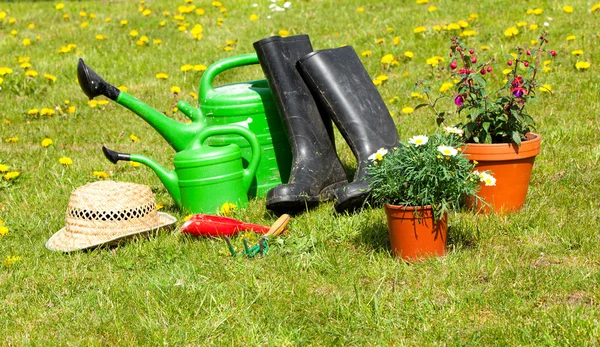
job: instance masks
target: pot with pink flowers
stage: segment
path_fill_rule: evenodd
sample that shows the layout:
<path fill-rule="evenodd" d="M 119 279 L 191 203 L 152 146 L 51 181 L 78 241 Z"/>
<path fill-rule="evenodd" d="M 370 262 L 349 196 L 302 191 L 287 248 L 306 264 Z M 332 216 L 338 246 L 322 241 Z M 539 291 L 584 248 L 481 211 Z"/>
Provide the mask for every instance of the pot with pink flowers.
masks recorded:
<path fill-rule="evenodd" d="M 451 61 L 448 67 L 452 77 L 457 81 L 452 98 L 456 109 L 448 111 L 439 110 L 438 101 L 446 96 L 432 99 L 430 91 L 422 81 L 417 82 L 418 86 L 422 87 L 427 97 L 427 102 L 414 108 L 429 106 L 437 116 L 437 122 L 465 136 L 466 145 L 462 154 L 475 163 L 478 171 L 491 171 L 499 183 L 493 185 L 482 185 L 478 195 L 488 204 L 477 203 L 472 198 L 468 204 L 483 213 L 493 211 L 500 214 L 520 210 L 524 205 L 535 158 L 540 152 L 541 136 L 532 132 L 534 125 L 533 118 L 528 114 L 526 106 L 536 99 L 536 90 L 549 91 L 546 86 L 539 87 L 536 77 L 541 69 L 541 59 L 546 55 L 552 57 L 556 55 L 556 51 L 544 49 L 548 39 L 548 33 L 544 32 L 540 36 L 534 48 L 517 47 L 515 51 L 506 56 L 505 83 L 501 86 L 495 85 L 495 79 L 486 79 L 495 72 L 493 67 L 496 62 L 494 58 L 480 61 L 479 52 L 467 46 L 457 37 L 451 38 L 450 51 Z M 448 127 L 446 121 L 452 113 L 466 116 L 466 120 L 453 127 Z M 494 92 L 488 93 L 488 89 L 496 88 Z"/>

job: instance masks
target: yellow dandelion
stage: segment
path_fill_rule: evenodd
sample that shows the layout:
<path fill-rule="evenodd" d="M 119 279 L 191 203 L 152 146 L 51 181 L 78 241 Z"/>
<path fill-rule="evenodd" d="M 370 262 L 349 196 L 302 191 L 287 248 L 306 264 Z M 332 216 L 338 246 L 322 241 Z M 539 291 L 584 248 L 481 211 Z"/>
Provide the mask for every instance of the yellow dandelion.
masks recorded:
<path fill-rule="evenodd" d="M 136 30 L 131 30 L 129 34 L 130 36 L 135 37 L 139 35 L 138 31 Z"/>
<path fill-rule="evenodd" d="M 513 26 L 508 28 L 504 31 L 504 35 L 508 37 L 510 37 L 515 36 L 519 34 L 519 30 L 515 27 Z"/>
<path fill-rule="evenodd" d="M 53 82 L 55 82 L 57 78 L 56 76 L 49 74 L 46 73 L 42 76 L 45 78 Z"/>
<path fill-rule="evenodd" d="M 393 54 L 385 54 L 381 59 L 381 63 L 384 64 L 390 64 L 394 59 L 394 58 Z"/>
<path fill-rule="evenodd" d="M 157 74 L 156 73 L 156 78 L 159 79 L 163 80 L 168 79 L 168 75 L 165 73 L 161 72 Z"/>
<path fill-rule="evenodd" d="M 538 29 L 540 27 L 536 24 L 532 24 L 529 26 L 529 30 L 532 31 L 534 31 Z"/>
<path fill-rule="evenodd" d="M 446 92 L 452 88 L 454 84 L 451 82 L 444 82 L 440 88 L 439 91 L 443 93 Z"/>
<path fill-rule="evenodd" d="M 29 38 L 25 38 L 22 42 L 23 46 L 27 46 L 31 45 L 31 40 Z"/>
<path fill-rule="evenodd" d="M 146 9 L 141 13 L 145 16 L 149 16 L 152 12 L 150 9 Z"/>
<path fill-rule="evenodd" d="M 197 100 L 198 99 L 198 95 L 194 92 L 190 92 L 189 95 L 193 98 Z"/>
<path fill-rule="evenodd" d="M 589 62 L 583 61 L 579 61 L 581 62 L 577 62 L 576 65 L 575 65 L 578 70 L 584 70 L 588 69 L 591 65 Z"/>
<path fill-rule="evenodd" d="M 93 176 L 97 178 L 104 179 L 109 178 L 110 176 L 109 174 L 103 171 L 93 171 Z"/>
<path fill-rule="evenodd" d="M 576 56 L 583 55 L 584 51 L 583 53 L 583 50 L 579 49 L 578 50 L 574 50 L 570 53 L 573 55 L 578 55 Z"/>
<path fill-rule="evenodd" d="M 189 71 L 193 69 L 193 65 L 189 64 L 186 64 L 180 67 L 181 72 L 182 71 L 185 72 Z"/>
<path fill-rule="evenodd" d="M 433 5 L 432 5 L 428 7 L 427 11 L 429 12 L 433 12 L 437 10 L 437 7 Z"/>
<path fill-rule="evenodd" d="M 384 82 L 388 80 L 390 78 L 386 75 L 382 74 L 376 77 L 376 80 L 378 80 L 382 82 Z"/>
<path fill-rule="evenodd" d="M 28 113 L 30 115 L 37 115 L 39 112 L 40 111 L 36 108 L 35 108 L 28 110 L 27 114 Z"/>
<path fill-rule="evenodd" d="M 40 74 L 37 71 L 33 70 L 29 70 L 25 72 L 25 76 L 30 77 L 36 77 Z"/>
<path fill-rule="evenodd" d="M 4 75 L 9 74 L 13 73 L 13 70 L 9 68 L 4 66 L 5 67 L 0 67 L 0 76 L 6 76 Z"/>
<path fill-rule="evenodd" d="M 222 214 L 226 216 L 230 216 L 231 212 L 237 210 L 237 206 L 235 204 L 227 202 L 225 202 L 221 207 L 220 209 Z"/>
<path fill-rule="evenodd" d="M 568 37 L 567 35 L 566 41 L 572 41 L 576 39 L 576 36 L 574 35 L 569 35 Z"/>
<path fill-rule="evenodd" d="M 539 89 L 540 91 L 550 93 L 552 92 L 552 88 L 551 85 L 547 84 L 542 84 L 542 85 Z"/>
<path fill-rule="evenodd" d="M 195 9 L 197 10 L 195 11 L 197 15 L 203 15 L 205 14 L 205 10 L 201 8 L 197 8 L 199 9 Z"/>
<path fill-rule="evenodd" d="M 396 36 L 398 37 L 394 37 L 393 42 L 394 45 L 398 45 L 399 44 L 401 40 L 400 37 Z"/>
<path fill-rule="evenodd" d="M 404 56 L 412 59 L 414 57 L 414 53 L 410 51 L 406 51 L 402 54 L 404 54 Z"/>
<path fill-rule="evenodd" d="M 3 264 L 5 267 L 9 267 L 20 261 L 22 261 L 22 257 L 16 256 L 7 256 L 3 262 Z"/>
<path fill-rule="evenodd" d="M 41 146 L 45 148 L 46 148 L 53 144 L 53 143 L 52 139 L 48 138 L 44 138 L 41 142 Z"/>
<path fill-rule="evenodd" d="M 429 2 L 429 0 L 416 0 L 416 3 L 419 4 L 428 4 Z"/>
<path fill-rule="evenodd" d="M 69 106 L 67 109 L 67 113 L 72 114 L 76 112 L 76 106 Z"/>
<path fill-rule="evenodd" d="M 153 44 L 158 45 L 162 43 L 162 40 L 160 39 L 154 39 L 153 42 Z"/>
<path fill-rule="evenodd" d="M 86 22 L 82 22 L 80 25 L 81 28 L 86 28 L 89 24 L 89 22 L 85 21 Z"/>
<path fill-rule="evenodd" d="M 131 161 L 129 163 L 130 166 L 135 167 L 140 167 L 141 165 L 140 163 Z"/>
<path fill-rule="evenodd" d="M 591 12 L 594 12 L 600 9 L 600 3 L 596 3 L 598 4 L 593 5 L 591 9 Z"/>
<path fill-rule="evenodd" d="M 290 35 L 290 32 L 288 30 L 282 29 L 283 30 L 279 30 L 278 35 L 282 37 L 286 37 Z"/>
<path fill-rule="evenodd" d="M 111 22 L 112 19 L 109 17 L 105 19 L 106 24 L 107 23 Z"/>
<path fill-rule="evenodd" d="M 372 51 L 370 50 L 366 50 L 362 52 L 361 51 L 361 56 L 365 56 L 367 57 L 372 55 Z"/>
<path fill-rule="evenodd" d="M 73 162 L 71 158 L 67 157 L 62 157 L 60 158 L 59 159 L 59 163 L 65 166 L 69 166 L 73 164 Z"/>
<path fill-rule="evenodd" d="M 195 70 L 193 71 L 197 71 L 202 72 L 206 70 L 207 68 L 208 67 L 202 64 L 196 64 L 198 65 L 194 65 L 193 69 Z"/>
<path fill-rule="evenodd" d="M 98 40 L 105 40 L 107 37 L 102 34 L 98 34 L 94 37 Z"/>
<path fill-rule="evenodd" d="M 569 5 L 566 5 L 562 7 L 562 10 L 567 13 L 573 13 L 574 9 L 573 7 Z"/>
<path fill-rule="evenodd" d="M 355 10 L 359 13 L 363 13 L 364 12 L 364 8 L 363 7 L 359 7 Z"/>
<path fill-rule="evenodd" d="M 134 134 L 130 134 L 129 137 L 132 142 L 139 142 L 139 138 L 135 135 Z"/>
<path fill-rule="evenodd" d="M 66 6 L 62 3 L 58 3 L 58 5 L 57 3 L 55 7 L 56 9 L 57 10 L 61 10 Z"/>
<path fill-rule="evenodd" d="M 402 108 L 401 112 L 405 114 L 412 114 L 414 111 L 415 110 L 411 107 L 406 107 Z"/>
<path fill-rule="evenodd" d="M 5 143 L 14 143 L 18 142 L 19 138 L 17 137 L 9 137 L 11 138 L 7 138 L 3 141 L 5 141 Z"/>
<path fill-rule="evenodd" d="M 462 37 L 471 37 L 476 35 L 478 33 L 474 30 L 465 30 L 459 35 Z"/>
<path fill-rule="evenodd" d="M 382 38 L 377 38 L 379 39 L 376 39 L 375 43 L 377 44 L 381 44 L 385 42 L 386 41 Z"/>
<path fill-rule="evenodd" d="M 0 236 L 4 236 L 8 234 L 9 230 L 6 226 L 2 225 L 0 225 Z"/>
<path fill-rule="evenodd" d="M 8 166 L 4 164 L 0 164 L 0 173 L 4 173 L 8 171 L 9 169 L 9 167 Z M 2 224 L 1 222 L 0 224 Z"/>
<path fill-rule="evenodd" d="M 20 176 L 20 172 L 16 171 L 11 171 L 4 174 L 3 178 L 6 180 L 11 180 L 15 179 Z"/>
<path fill-rule="evenodd" d="M 86 17 L 87 15 L 88 14 L 84 11 L 80 11 L 79 14 L 81 17 Z"/>
<path fill-rule="evenodd" d="M 528 23 L 524 21 L 521 21 L 517 23 L 517 27 L 522 27 L 527 26 Z"/>
<path fill-rule="evenodd" d="M 121 85 L 116 88 L 123 92 L 127 92 L 128 90 L 129 89 L 125 86 Z"/>
<path fill-rule="evenodd" d="M 175 94 L 179 94 L 181 92 L 181 88 L 178 86 L 172 86 L 170 90 L 171 90 L 171 92 Z"/>
<path fill-rule="evenodd" d="M 255 21 L 259 19 L 259 16 L 255 14 L 251 14 L 249 18 L 251 21 Z"/>
<path fill-rule="evenodd" d="M 120 23 L 122 25 L 127 25 L 128 23 L 128 21 L 126 20 L 121 20 Z"/>
<path fill-rule="evenodd" d="M 422 33 L 427 31 L 426 27 L 424 26 L 416 26 L 418 27 L 414 28 L 413 32 L 416 33 Z"/>

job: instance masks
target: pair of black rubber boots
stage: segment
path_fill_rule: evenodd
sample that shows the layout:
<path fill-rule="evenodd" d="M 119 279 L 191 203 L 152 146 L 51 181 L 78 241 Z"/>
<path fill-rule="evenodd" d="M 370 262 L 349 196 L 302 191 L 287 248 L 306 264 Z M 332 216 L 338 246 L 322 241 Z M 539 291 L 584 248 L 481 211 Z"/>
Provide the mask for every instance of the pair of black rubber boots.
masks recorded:
<path fill-rule="evenodd" d="M 369 193 L 369 184 L 365 177 L 369 162 L 368 157 L 381 148 L 389 149 L 397 145 L 399 139 L 397 130 L 385 104 L 353 48 L 349 46 L 313 52 L 308 34 L 283 38 L 276 35 L 253 43 L 259 60 L 275 99 L 292 148 L 293 164 L 289 182 L 271 189 L 267 195 L 267 208 L 276 212 L 299 212 L 315 206 L 320 202 L 335 199 L 336 212 L 351 212 L 361 207 Z M 332 120 L 357 158 L 357 169 L 352 183 L 348 183 L 345 171 L 336 153 Z"/>

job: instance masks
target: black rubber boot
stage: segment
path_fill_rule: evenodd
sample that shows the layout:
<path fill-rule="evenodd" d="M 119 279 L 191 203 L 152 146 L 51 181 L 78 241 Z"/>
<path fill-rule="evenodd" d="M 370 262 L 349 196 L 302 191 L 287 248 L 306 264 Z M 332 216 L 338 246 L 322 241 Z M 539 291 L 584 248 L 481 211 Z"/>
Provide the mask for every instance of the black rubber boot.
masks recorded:
<path fill-rule="evenodd" d="M 94 71 L 80 58 L 78 63 L 77 74 L 79 84 L 84 93 L 88 96 L 90 100 L 97 96 L 103 95 L 114 101 L 116 101 L 120 93 L 120 90 L 108 83 Z"/>
<path fill-rule="evenodd" d="M 339 48 L 329 49 L 310 53 L 298 62 L 297 67 L 314 97 L 326 108 L 326 112 L 336 125 L 353 152 L 357 159 L 357 170 L 353 182 L 336 190 L 337 200 L 335 206 L 337 212 L 352 211 L 361 207 L 369 194 L 369 182 L 364 179 L 369 162 L 368 157 L 381 148 L 390 149 L 398 145 L 399 139 L 396 127 L 384 102 L 359 58 L 352 47 L 347 46 Z"/>
<path fill-rule="evenodd" d="M 267 208 L 276 212 L 299 212 L 315 206 L 322 201 L 335 199 L 334 189 L 347 183 L 345 172 L 332 144 L 333 132 L 330 119 L 326 116 L 329 127 L 325 125 L 317 105 L 311 93 L 296 69 L 295 64 L 301 57 L 313 51 L 307 34 L 284 38 L 275 36 L 255 42 L 254 47 L 274 97 L 292 148 L 293 162 L 289 182 L 271 189 L 267 194 Z"/>

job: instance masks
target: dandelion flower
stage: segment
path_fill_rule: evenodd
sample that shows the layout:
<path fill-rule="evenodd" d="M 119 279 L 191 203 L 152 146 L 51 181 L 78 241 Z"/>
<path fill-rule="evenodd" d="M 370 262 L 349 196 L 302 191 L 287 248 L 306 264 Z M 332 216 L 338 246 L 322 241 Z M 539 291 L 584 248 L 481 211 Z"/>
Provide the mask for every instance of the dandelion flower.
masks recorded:
<path fill-rule="evenodd" d="M 42 76 L 45 78 L 53 82 L 55 82 L 57 78 L 56 76 L 49 74 L 46 73 Z"/>
<path fill-rule="evenodd" d="M 64 8 L 66 6 L 62 3 L 58 3 L 57 5 L 56 3 L 56 7 L 55 5 L 56 10 L 60 10 Z"/>
<path fill-rule="evenodd" d="M 25 38 L 22 42 L 23 46 L 27 46 L 31 45 L 31 40 L 29 38 Z"/>
<path fill-rule="evenodd" d="M 170 90 L 171 90 L 171 92 L 175 94 L 179 94 L 181 92 L 181 88 L 178 86 L 172 86 Z"/>
<path fill-rule="evenodd" d="M 515 36 L 519 34 L 519 30 L 515 27 L 513 26 L 508 28 L 504 31 L 504 35 L 508 37 L 510 37 Z"/>
<path fill-rule="evenodd" d="M 8 173 L 4 174 L 3 178 L 8 181 L 8 180 L 12 180 L 15 179 L 20 176 L 20 172 L 16 171 L 12 171 L 10 172 L 6 172 Z"/>
<path fill-rule="evenodd" d="M 579 61 L 581 62 L 577 62 L 576 65 L 575 65 L 578 70 L 584 70 L 588 69 L 591 65 L 589 62 L 583 61 Z"/>
<path fill-rule="evenodd" d="M 583 53 L 583 50 L 579 49 L 578 50 L 574 50 L 570 53 L 573 55 L 583 55 L 584 51 Z"/>
<path fill-rule="evenodd" d="M 455 85 L 451 82 L 444 82 L 440 88 L 439 91 L 443 93 L 446 92 Z"/>
<path fill-rule="evenodd" d="M 97 178 L 105 179 L 110 177 L 111 176 L 107 173 L 103 171 L 93 171 L 93 176 Z"/>
<path fill-rule="evenodd" d="M 163 80 L 168 79 L 168 75 L 165 73 L 161 72 L 157 74 L 156 73 L 156 77 L 157 79 L 161 79 Z"/>
<path fill-rule="evenodd" d="M 181 71 L 186 72 L 192 70 L 194 66 L 190 64 L 186 64 L 180 67 L 180 69 Z"/>
<path fill-rule="evenodd" d="M 573 7 L 569 5 L 566 5 L 562 7 L 562 10 L 567 13 L 573 13 L 574 9 Z"/>
<path fill-rule="evenodd" d="M 423 135 L 419 135 L 417 136 L 413 136 L 407 141 L 417 147 L 420 146 L 424 145 L 428 143 L 428 137 Z"/>
<path fill-rule="evenodd" d="M 68 166 L 73 164 L 73 162 L 71 158 L 66 157 L 62 157 L 60 158 L 59 159 L 59 163 L 65 166 Z"/>
<path fill-rule="evenodd" d="M 402 54 L 404 54 L 404 56 L 412 59 L 414 57 L 414 53 L 410 51 L 406 51 Z"/>
<path fill-rule="evenodd" d="M 368 161 L 369 160 L 373 162 L 378 161 L 382 161 L 384 156 L 388 153 L 388 150 L 384 148 L 380 148 L 379 150 L 368 157 Z"/>
<path fill-rule="evenodd" d="M 363 13 L 364 12 L 364 8 L 362 7 L 358 7 L 356 11 L 359 13 Z"/>
<path fill-rule="evenodd" d="M 251 21 L 255 21 L 259 19 L 258 15 L 254 14 L 251 14 L 249 18 Z"/>
<path fill-rule="evenodd" d="M 27 111 L 28 115 L 37 115 L 39 112 L 40 111 L 36 108 L 34 108 Z"/>
<path fill-rule="evenodd" d="M 54 109 L 50 108 L 42 108 L 40 111 L 40 115 L 43 116 L 50 116 L 55 114 L 55 113 Z"/>
<path fill-rule="evenodd" d="M 138 31 L 136 30 L 131 30 L 129 34 L 130 36 L 135 37 L 139 35 Z"/>
<path fill-rule="evenodd" d="M 22 257 L 16 256 L 7 256 L 3 262 L 3 264 L 5 267 L 9 267 L 13 265 L 17 262 L 22 261 Z"/>
<path fill-rule="evenodd" d="M 46 148 L 53 144 L 53 143 L 52 139 L 48 138 L 44 138 L 41 142 L 41 146 L 45 148 Z"/>
<path fill-rule="evenodd" d="M 543 92 L 548 92 L 548 93 L 552 92 L 552 88 L 551 85 L 547 84 L 542 84 L 542 86 L 538 89 Z"/>
<path fill-rule="evenodd" d="M 282 29 L 283 30 L 279 30 L 278 35 L 282 37 L 286 37 L 290 35 L 290 32 L 288 30 Z"/>
<path fill-rule="evenodd" d="M 574 35 L 569 35 L 568 37 L 567 35 L 566 41 L 572 41 L 576 39 L 576 36 Z"/>
<path fill-rule="evenodd" d="M 372 51 L 370 50 L 366 50 L 362 52 L 361 51 L 361 56 L 365 56 L 367 57 L 372 55 Z"/>
<path fill-rule="evenodd" d="M 4 173 L 8 171 L 9 167 L 8 166 L 4 164 L 0 164 L 0 173 Z"/>
<path fill-rule="evenodd" d="M 235 204 L 227 202 L 226 202 L 221 206 L 220 210 L 222 214 L 226 216 L 230 216 L 233 211 L 237 210 L 237 206 Z"/>
<path fill-rule="evenodd" d="M 8 234 L 9 231 L 7 227 L 3 225 L 0 225 L 0 236 L 4 236 Z"/>
<path fill-rule="evenodd" d="M 394 37 L 393 42 L 394 45 L 398 45 L 399 44 L 401 40 L 400 37 L 396 36 L 398 37 Z"/>
<path fill-rule="evenodd" d="M 406 107 L 402 108 L 401 112 L 405 114 L 412 114 L 414 111 L 415 110 L 411 107 Z"/>
<path fill-rule="evenodd" d="M 196 71 L 202 72 L 206 70 L 207 68 L 208 67 L 202 64 L 196 64 L 198 65 L 194 65 L 193 69 Z"/>
<path fill-rule="evenodd" d="M 385 54 L 381 59 L 381 63 L 384 64 L 390 64 L 394 59 L 394 58 L 393 54 Z"/>
<path fill-rule="evenodd" d="M 444 146 L 442 145 L 437 147 L 437 151 L 441 153 L 442 155 L 447 156 L 455 156 L 458 154 L 458 150 L 454 148 L 449 146 Z"/>
<path fill-rule="evenodd" d="M 437 10 L 437 7 L 433 5 L 432 5 L 428 7 L 427 11 L 429 12 L 433 12 Z"/>
<path fill-rule="evenodd" d="M 130 134 L 129 137 L 132 142 L 139 142 L 139 138 L 135 135 L 134 134 Z"/>
<path fill-rule="evenodd" d="M 422 33 L 427 31 L 426 27 L 424 26 L 416 26 L 418 27 L 414 28 L 413 32 L 416 33 Z"/>
<path fill-rule="evenodd" d="M 600 9 L 600 3 L 596 3 L 598 4 L 593 5 L 591 9 L 591 12 L 594 12 Z"/>

